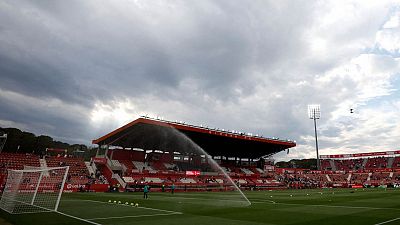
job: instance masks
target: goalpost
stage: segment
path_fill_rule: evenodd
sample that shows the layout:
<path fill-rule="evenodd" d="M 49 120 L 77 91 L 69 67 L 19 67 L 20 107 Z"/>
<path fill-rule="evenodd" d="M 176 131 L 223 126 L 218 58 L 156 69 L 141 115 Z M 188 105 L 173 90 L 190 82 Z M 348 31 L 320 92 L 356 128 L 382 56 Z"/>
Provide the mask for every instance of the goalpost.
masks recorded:
<path fill-rule="evenodd" d="M 64 185 L 66 181 L 69 168 L 68 166 L 64 167 L 57 167 L 42 169 L 35 169 L 35 168 L 20 170 L 8 170 L 8 174 L 7 179 L 0 202 L 0 208 L 12 214 L 45 212 L 52 211 L 57 211 L 61 197 Z"/>

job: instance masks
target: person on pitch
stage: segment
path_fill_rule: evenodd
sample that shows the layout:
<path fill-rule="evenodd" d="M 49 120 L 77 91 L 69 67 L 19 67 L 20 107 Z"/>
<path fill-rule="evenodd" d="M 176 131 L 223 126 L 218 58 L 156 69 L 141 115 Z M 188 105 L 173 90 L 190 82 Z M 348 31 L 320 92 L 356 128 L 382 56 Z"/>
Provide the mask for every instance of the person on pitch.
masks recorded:
<path fill-rule="evenodd" d="M 145 199 L 149 199 L 148 198 L 149 187 L 148 184 L 145 184 L 144 189 L 143 187 L 144 197 Z"/>
<path fill-rule="evenodd" d="M 174 194 L 175 187 L 174 183 L 172 183 L 171 188 L 171 194 Z"/>

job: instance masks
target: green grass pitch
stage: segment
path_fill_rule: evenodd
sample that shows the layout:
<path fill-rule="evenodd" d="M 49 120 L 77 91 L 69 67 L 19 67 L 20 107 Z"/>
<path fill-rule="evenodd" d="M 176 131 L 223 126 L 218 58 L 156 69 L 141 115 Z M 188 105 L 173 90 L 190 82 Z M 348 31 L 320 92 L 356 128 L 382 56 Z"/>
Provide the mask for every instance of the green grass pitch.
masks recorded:
<path fill-rule="evenodd" d="M 232 225 L 239 224 L 296 225 L 355 225 L 359 224 L 366 225 L 391 225 L 400 224 L 400 189 L 359 189 L 355 190 L 345 189 L 314 189 L 310 190 L 257 191 L 244 193 L 252 203 L 251 206 L 239 206 L 240 200 L 237 194 L 234 198 L 231 193 L 176 193 L 172 195 L 168 193 L 150 193 L 147 200 L 143 199 L 142 193 L 82 193 L 64 194 L 58 211 L 71 216 L 67 216 L 53 212 L 41 213 L 12 215 L 0 210 L 0 216 L 10 224 L 17 225 L 36 225 L 91 224 L 76 218 L 85 219 L 93 224 L 116 225 L 139 224 L 154 225 L 185 224 L 194 225 L 213 224 Z M 132 202 L 139 203 L 139 207 L 130 206 Z M 121 201 L 122 204 L 114 204 L 113 201 Z M 126 201 L 130 205 L 125 205 Z"/>

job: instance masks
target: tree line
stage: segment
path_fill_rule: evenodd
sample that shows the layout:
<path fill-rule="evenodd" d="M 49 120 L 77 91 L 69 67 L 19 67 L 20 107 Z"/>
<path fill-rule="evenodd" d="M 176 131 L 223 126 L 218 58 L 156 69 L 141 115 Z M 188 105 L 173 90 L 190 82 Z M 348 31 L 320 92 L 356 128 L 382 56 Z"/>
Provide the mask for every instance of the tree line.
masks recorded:
<path fill-rule="evenodd" d="M 28 153 L 41 154 L 45 152 L 46 148 L 66 149 L 70 153 L 77 150 L 83 151 L 87 152 L 88 148 L 86 145 L 80 144 L 74 144 L 70 145 L 70 144 L 55 140 L 51 137 L 46 135 L 42 135 L 36 136 L 35 134 L 28 132 L 15 128 L 0 128 L 0 134 L 3 133 L 7 134 L 7 139 L 2 152 L 9 152 Z"/>

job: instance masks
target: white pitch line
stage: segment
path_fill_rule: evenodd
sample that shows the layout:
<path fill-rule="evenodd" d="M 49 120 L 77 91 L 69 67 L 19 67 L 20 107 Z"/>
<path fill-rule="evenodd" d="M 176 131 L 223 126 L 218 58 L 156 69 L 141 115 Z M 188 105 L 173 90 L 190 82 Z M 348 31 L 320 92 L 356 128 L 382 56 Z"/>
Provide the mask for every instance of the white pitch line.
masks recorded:
<path fill-rule="evenodd" d="M 83 201 L 99 203 L 113 205 L 123 206 L 127 207 L 131 207 L 133 206 L 122 204 L 118 204 L 105 202 L 94 200 L 81 199 L 77 199 L 75 200 L 63 200 L 66 201 Z M 161 209 L 145 207 L 138 207 L 136 208 L 140 208 L 144 209 L 157 211 L 164 212 L 172 213 L 177 214 L 182 214 L 182 212 L 173 211 Z"/>
<path fill-rule="evenodd" d="M 154 208 L 142 207 L 139 206 L 138 208 L 146 209 L 151 210 L 159 211 L 172 213 L 175 214 L 184 214 L 181 212 L 171 211 L 167 210 L 159 209 Z"/>
<path fill-rule="evenodd" d="M 400 220 L 400 216 L 399 218 L 392 219 L 390 220 L 375 224 L 376 225 L 380 225 L 392 222 L 398 220 Z"/>
<path fill-rule="evenodd" d="M 70 217 L 74 219 L 75 219 L 86 222 L 87 223 L 89 223 L 95 225 L 103 225 L 92 221 L 89 221 L 89 220 L 74 216 L 67 214 L 57 211 L 54 211 L 57 213 L 65 216 Z"/>
<path fill-rule="evenodd" d="M 190 197 L 174 196 L 169 197 L 167 196 L 155 196 L 155 198 L 173 199 L 181 199 L 194 200 L 211 201 L 221 201 L 234 202 L 238 202 L 242 203 L 245 201 L 243 200 L 239 200 L 223 199 L 210 199 L 200 198 Z M 252 202 L 251 200 L 250 202 Z"/>
<path fill-rule="evenodd" d="M 307 204 L 289 203 L 275 203 L 273 204 L 282 205 L 292 205 L 296 206 L 297 205 L 302 206 L 321 207 L 340 208 L 347 208 L 352 209 L 350 208 L 357 209 L 366 209 L 383 210 L 395 210 L 399 211 L 400 209 L 396 208 L 384 208 L 372 207 L 354 206 L 333 205 L 315 205 Z M 270 201 L 263 201 L 257 200 L 259 201 L 253 201 L 252 203 L 260 204 L 271 203 Z M 400 219 L 399 217 L 398 219 Z"/>
<path fill-rule="evenodd" d="M 150 214 L 140 215 L 124 216 L 107 217 L 91 218 L 86 220 L 102 220 L 115 219 L 132 218 L 145 217 L 160 216 L 177 215 L 183 214 L 181 213 L 165 213 L 161 214 L 161 213 L 159 214 Z"/>

